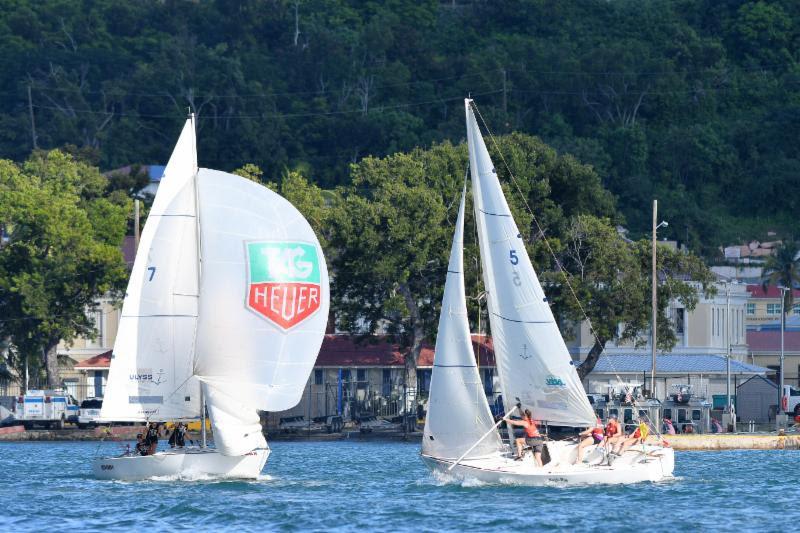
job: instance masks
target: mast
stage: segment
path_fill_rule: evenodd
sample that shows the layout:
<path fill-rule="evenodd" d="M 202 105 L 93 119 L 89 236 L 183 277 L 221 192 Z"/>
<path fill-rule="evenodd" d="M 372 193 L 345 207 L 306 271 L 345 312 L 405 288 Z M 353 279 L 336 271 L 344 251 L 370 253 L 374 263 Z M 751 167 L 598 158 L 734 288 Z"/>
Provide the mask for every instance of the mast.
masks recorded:
<path fill-rule="evenodd" d="M 199 295 L 202 265 L 200 215 L 199 202 L 199 193 L 197 181 L 198 176 L 197 157 L 196 124 L 194 113 L 190 113 L 189 117 L 192 127 L 194 141 L 192 145 L 195 166 L 192 179 L 195 201 L 195 212 L 196 230 L 195 234 L 197 255 L 196 283 L 198 303 L 198 316 L 199 314 Z M 205 448 L 207 444 L 206 413 L 206 402 L 202 384 L 199 385 L 200 395 L 201 442 L 201 447 Z M 196 361 L 197 324 L 196 321 L 193 344 L 194 348 L 194 357 Z"/>

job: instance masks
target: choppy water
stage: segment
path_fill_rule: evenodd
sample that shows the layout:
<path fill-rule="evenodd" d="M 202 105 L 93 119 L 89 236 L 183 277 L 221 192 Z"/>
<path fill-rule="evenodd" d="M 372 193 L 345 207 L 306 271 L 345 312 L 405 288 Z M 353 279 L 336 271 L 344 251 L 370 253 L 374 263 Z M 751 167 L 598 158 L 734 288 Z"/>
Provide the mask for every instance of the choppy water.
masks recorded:
<path fill-rule="evenodd" d="M 273 451 L 262 479 L 255 481 L 149 481 L 132 483 L 97 481 L 91 476 L 89 461 L 98 453 L 115 453 L 120 447 L 115 443 L 0 443 L 0 531 L 141 529 L 158 530 L 369 530 L 400 531 L 569 529 L 575 531 L 605 531 L 622 527 L 636 531 L 740 530 L 787 531 L 796 529 L 794 515 L 800 493 L 800 451 L 676 452 L 676 479 L 669 482 L 620 487 L 535 488 L 455 483 L 433 478 L 418 458 L 418 444 L 341 441 L 337 442 L 280 442 L 272 444 Z"/>

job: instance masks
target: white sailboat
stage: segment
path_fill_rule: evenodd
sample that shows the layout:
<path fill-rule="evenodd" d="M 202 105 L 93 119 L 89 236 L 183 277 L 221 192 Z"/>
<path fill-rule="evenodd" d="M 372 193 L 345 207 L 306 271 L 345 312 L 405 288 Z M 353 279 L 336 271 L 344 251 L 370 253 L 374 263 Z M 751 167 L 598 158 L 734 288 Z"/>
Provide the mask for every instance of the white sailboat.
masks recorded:
<path fill-rule="evenodd" d="M 181 477 L 209 476 L 257 478 L 271 453 L 260 426 L 258 410 L 281 411 L 297 405 L 322 343 L 329 309 L 329 278 L 321 246 L 307 221 L 287 200 L 259 184 L 231 174 L 197 167 L 194 116 L 188 118 L 164 173 L 140 241 L 124 301 L 101 414 L 103 420 L 119 422 L 152 422 L 204 419 L 206 408 L 210 417 L 215 447 L 202 445 L 141 456 L 100 457 L 92 463 L 97 478 L 133 480 L 162 476 Z"/>
<path fill-rule="evenodd" d="M 483 481 L 531 485 L 564 484 L 622 483 L 659 480 L 673 475 L 674 450 L 658 445 L 635 446 L 609 465 L 602 448 L 595 446 L 587 448 L 584 461 L 576 465 L 577 443 L 563 441 L 546 441 L 545 465 L 538 467 L 530 454 L 518 462 L 502 442 L 489 413 L 488 403 L 481 387 L 470 340 L 464 291 L 462 244 L 464 202 L 462 198 L 449 265 L 437 338 L 427 417 L 423 437 L 422 458 L 431 469 L 458 477 Z M 534 418 L 550 425 L 584 427 L 595 426 L 596 418 L 560 333 L 501 188 L 471 106 L 471 100 L 466 100 L 467 132 L 473 197 L 484 280 L 498 374 L 508 417 L 519 408 L 532 410 Z"/>

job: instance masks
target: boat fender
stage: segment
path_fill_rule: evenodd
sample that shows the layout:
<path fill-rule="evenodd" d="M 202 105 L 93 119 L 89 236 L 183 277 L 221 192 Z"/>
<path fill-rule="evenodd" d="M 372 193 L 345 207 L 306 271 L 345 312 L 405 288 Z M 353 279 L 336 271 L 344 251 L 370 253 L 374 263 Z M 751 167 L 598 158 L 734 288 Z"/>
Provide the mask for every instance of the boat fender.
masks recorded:
<path fill-rule="evenodd" d="M 784 413 L 787 410 L 788 406 L 788 397 L 785 395 L 783 395 L 781 401 L 781 408 Z"/>

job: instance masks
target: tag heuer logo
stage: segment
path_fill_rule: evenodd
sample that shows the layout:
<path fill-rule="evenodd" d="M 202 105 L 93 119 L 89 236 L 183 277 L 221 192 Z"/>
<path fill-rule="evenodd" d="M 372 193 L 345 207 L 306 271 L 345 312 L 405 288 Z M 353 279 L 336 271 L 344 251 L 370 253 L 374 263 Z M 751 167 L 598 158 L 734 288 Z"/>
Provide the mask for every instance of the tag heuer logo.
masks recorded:
<path fill-rule="evenodd" d="M 316 247 L 312 244 L 297 242 L 247 242 L 246 247 L 249 271 L 247 307 L 285 330 L 292 328 L 305 320 L 319 309 L 321 302 L 321 291 L 319 261 Z"/>

